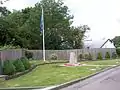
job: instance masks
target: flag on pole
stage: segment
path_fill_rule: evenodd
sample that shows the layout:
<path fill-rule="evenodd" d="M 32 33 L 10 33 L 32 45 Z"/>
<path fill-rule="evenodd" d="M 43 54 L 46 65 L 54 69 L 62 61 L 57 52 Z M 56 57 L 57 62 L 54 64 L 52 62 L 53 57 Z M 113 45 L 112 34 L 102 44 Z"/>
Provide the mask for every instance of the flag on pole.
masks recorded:
<path fill-rule="evenodd" d="M 41 5 L 42 11 L 42 13 L 40 23 L 40 31 L 42 32 L 43 36 L 43 59 L 45 62 L 45 46 L 44 33 L 44 18 L 43 7 Z"/>
<path fill-rule="evenodd" d="M 42 14 L 40 20 L 40 31 L 42 32 L 44 29 L 44 20 L 43 11 L 43 7 L 42 10 Z"/>

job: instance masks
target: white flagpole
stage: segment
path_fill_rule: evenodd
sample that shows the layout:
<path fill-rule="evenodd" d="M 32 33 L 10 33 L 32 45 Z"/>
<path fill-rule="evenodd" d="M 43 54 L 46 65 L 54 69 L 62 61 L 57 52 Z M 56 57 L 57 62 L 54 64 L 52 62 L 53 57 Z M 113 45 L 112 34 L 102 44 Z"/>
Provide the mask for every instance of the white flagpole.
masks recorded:
<path fill-rule="evenodd" d="M 44 38 L 45 40 L 44 35 L 44 23 L 43 24 L 43 60 L 46 61 L 45 58 L 45 41 Z M 44 17 L 43 7 L 41 5 L 42 10 L 42 14 L 43 22 L 44 22 Z"/>

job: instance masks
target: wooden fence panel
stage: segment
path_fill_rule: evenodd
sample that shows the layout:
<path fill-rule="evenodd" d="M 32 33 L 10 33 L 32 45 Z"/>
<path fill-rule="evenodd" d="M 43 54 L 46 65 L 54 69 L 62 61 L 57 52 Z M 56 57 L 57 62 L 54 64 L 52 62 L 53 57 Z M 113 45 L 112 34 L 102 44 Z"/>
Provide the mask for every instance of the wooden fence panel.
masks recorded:
<path fill-rule="evenodd" d="M 92 49 L 81 49 L 67 50 L 48 50 L 44 51 L 46 52 L 46 59 L 48 59 L 49 60 L 51 55 L 54 54 L 56 54 L 58 56 L 58 60 L 69 60 L 70 52 L 75 52 L 77 56 L 77 57 L 81 54 L 86 54 L 90 53 L 93 57 L 94 61 L 95 59 L 96 61 L 98 53 L 101 52 L 102 53 L 102 57 L 105 58 L 106 51 L 107 52 L 111 53 L 110 54 L 110 57 L 112 57 L 112 53 L 117 51 L 115 50 L 117 49 L 111 48 L 96 48 Z M 33 52 L 33 58 L 36 59 L 42 59 L 43 55 L 42 57 L 43 53 L 42 55 L 42 50 L 29 50 L 29 51 Z"/>

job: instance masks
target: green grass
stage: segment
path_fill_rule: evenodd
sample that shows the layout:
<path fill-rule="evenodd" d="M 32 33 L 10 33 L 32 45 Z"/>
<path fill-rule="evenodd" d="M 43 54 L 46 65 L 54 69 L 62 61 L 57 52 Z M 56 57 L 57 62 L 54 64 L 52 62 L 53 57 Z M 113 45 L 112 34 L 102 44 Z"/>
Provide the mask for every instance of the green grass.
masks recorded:
<path fill-rule="evenodd" d="M 120 64 L 120 60 L 118 59 L 114 60 L 105 60 L 93 61 L 88 61 L 80 62 L 84 64 L 85 62 L 85 64 L 94 65 L 119 65 Z"/>
<path fill-rule="evenodd" d="M 38 67 L 31 72 L 25 75 L 21 76 L 17 78 L 6 81 L 0 83 L 0 87 L 27 87 L 31 86 L 29 87 L 38 86 L 48 86 L 64 83 L 68 81 L 69 81 L 83 77 L 85 77 L 86 76 L 94 73 L 108 67 L 109 66 L 88 66 L 72 67 L 62 67 L 58 65 L 60 65 L 63 63 L 58 63 L 56 64 L 47 64 L 38 66 Z M 92 65 L 116 65 L 116 61 L 117 62 L 120 62 L 119 60 L 106 60 L 104 61 L 93 61 L 89 62 L 91 61 L 82 62 L 80 63 L 84 63 Z M 37 62 L 31 61 L 31 62 L 31 63 L 36 64 L 40 63 L 42 62 L 36 61 Z M 117 63 L 118 66 L 119 63 Z"/>

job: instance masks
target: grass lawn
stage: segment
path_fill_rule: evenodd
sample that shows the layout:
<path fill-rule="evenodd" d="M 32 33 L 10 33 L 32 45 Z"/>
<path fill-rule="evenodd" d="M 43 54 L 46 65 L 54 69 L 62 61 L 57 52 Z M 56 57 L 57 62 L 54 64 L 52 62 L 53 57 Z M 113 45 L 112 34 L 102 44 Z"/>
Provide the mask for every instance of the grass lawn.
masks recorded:
<path fill-rule="evenodd" d="M 6 81 L 0 83 L 0 88 L 9 87 L 27 87 L 31 86 L 29 87 L 38 86 L 49 86 L 57 84 L 59 84 L 69 81 L 83 77 L 87 76 L 88 75 L 92 74 L 105 68 L 110 67 L 108 66 L 87 66 L 71 67 L 64 67 L 58 66 L 63 63 L 58 63 L 56 64 L 47 64 L 38 66 L 38 67 L 31 72 L 25 75 L 21 76 L 17 78 Z M 102 60 L 100 61 L 90 61 L 80 62 L 83 63 L 91 65 L 118 65 L 120 64 L 120 60 Z M 31 63 L 36 64 L 41 63 L 40 61 L 31 61 Z"/>
<path fill-rule="evenodd" d="M 84 64 L 95 65 L 120 65 L 120 60 L 118 59 L 114 60 L 104 60 L 92 61 L 86 61 L 80 63 Z"/>

